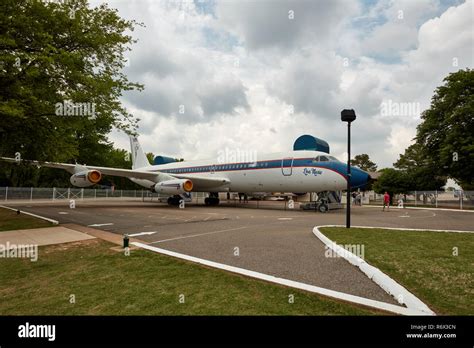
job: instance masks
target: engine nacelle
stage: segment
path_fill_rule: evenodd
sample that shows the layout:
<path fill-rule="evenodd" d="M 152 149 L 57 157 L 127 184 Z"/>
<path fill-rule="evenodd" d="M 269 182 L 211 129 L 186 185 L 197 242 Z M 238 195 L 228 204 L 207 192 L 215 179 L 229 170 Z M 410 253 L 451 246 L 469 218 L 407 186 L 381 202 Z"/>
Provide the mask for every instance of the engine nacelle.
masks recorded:
<path fill-rule="evenodd" d="M 190 192 L 193 188 L 193 184 L 191 180 L 187 179 L 175 179 L 171 180 L 168 180 L 157 183 L 153 188 L 154 192 L 158 193 L 169 194 L 182 194 L 186 192 Z"/>
<path fill-rule="evenodd" d="M 71 184 L 77 187 L 81 187 L 82 188 L 91 186 L 101 181 L 102 175 L 99 171 L 95 170 L 88 170 L 90 171 L 85 171 L 77 173 L 72 175 L 70 179 Z"/>

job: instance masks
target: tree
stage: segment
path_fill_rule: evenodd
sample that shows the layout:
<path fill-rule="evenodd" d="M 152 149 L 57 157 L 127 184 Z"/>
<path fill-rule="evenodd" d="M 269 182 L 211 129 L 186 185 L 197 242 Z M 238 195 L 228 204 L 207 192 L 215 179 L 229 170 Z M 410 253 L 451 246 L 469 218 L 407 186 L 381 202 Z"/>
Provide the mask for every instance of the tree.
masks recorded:
<path fill-rule="evenodd" d="M 365 154 L 360 154 L 362 155 L 356 155 L 355 158 L 350 161 L 351 165 L 358 167 L 363 170 L 373 172 L 377 171 L 377 165 L 369 159 L 369 155 Z"/>
<path fill-rule="evenodd" d="M 5 0 L 0 3 L 0 117 L 0 155 L 11 157 L 18 151 L 23 159 L 32 159 L 107 166 L 114 155 L 114 149 L 106 137 L 113 126 L 134 133 L 137 120 L 121 105 L 119 98 L 125 90 L 141 90 L 144 86 L 129 81 L 122 72 L 126 60 L 124 54 L 135 41 L 126 33 L 132 31 L 138 23 L 121 19 L 116 10 L 110 9 L 104 4 L 94 8 L 89 8 L 86 0 L 54 1 Z M 69 186 L 69 173 L 44 168 L 39 171 L 35 168 L 0 163 L 0 181 L 7 185 Z"/>
<path fill-rule="evenodd" d="M 378 179 L 373 185 L 374 192 L 381 194 L 388 191 L 392 200 L 394 194 L 405 193 L 409 190 L 410 182 L 410 178 L 408 174 L 404 171 L 398 170 L 391 168 L 387 168 L 379 171 L 382 173 Z"/>
<path fill-rule="evenodd" d="M 427 167 L 437 175 L 454 178 L 464 189 L 474 189 L 474 111 L 474 70 L 466 69 L 448 75 L 444 80 L 445 84 L 437 88 L 431 102 L 431 107 L 422 113 L 422 121 L 417 128 L 416 142 L 420 149 L 421 154 L 425 159 Z"/>
<path fill-rule="evenodd" d="M 153 153 L 151 152 L 147 153 L 146 152 L 146 156 L 150 164 L 153 164 L 154 163 L 154 159 L 155 157 Z"/>
<path fill-rule="evenodd" d="M 138 23 L 119 18 L 117 11 L 109 8 L 105 4 L 90 9 L 86 0 L 74 0 L 62 2 L 55 2 L 20 0 L 2 0 L 0 8 L 0 115 L 2 121 L 0 128 L 0 154 L 10 156 L 19 151 L 23 158 L 54 161 L 92 161 L 99 152 L 108 147 L 107 135 L 113 126 L 134 133 L 137 120 L 121 105 L 119 98 L 124 91 L 143 89 L 140 84 L 130 82 L 121 71 L 126 61 L 124 55 L 134 41 L 126 32 L 132 31 Z"/>
<path fill-rule="evenodd" d="M 404 172 L 410 180 L 407 185 L 406 188 L 411 191 L 436 190 L 440 190 L 444 185 L 448 177 L 439 175 L 439 173 L 436 169 L 437 165 L 431 162 L 429 158 L 427 158 L 422 147 L 419 143 L 415 143 L 407 148 L 404 154 L 401 154 L 399 159 L 394 163 L 394 167 Z"/>

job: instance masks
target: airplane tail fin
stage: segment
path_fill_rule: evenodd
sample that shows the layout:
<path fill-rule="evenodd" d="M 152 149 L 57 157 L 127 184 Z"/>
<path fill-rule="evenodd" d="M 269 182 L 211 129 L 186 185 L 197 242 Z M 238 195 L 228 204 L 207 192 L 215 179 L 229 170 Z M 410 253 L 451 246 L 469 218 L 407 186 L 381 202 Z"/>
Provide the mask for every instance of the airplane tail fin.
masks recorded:
<path fill-rule="evenodd" d="M 137 168 L 150 166 L 150 164 L 147 157 L 145 153 L 142 149 L 137 137 L 133 136 L 130 136 L 130 142 L 132 158 L 132 169 L 136 169 Z"/>

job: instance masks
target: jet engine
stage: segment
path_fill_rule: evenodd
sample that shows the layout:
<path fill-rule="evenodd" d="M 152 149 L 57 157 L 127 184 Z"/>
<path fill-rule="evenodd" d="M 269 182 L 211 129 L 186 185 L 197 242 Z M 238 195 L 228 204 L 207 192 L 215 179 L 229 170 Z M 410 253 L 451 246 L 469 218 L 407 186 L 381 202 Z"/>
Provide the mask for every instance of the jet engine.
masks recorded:
<path fill-rule="evenodd" d="M 193 188 L 193 184 L 191 180 L 187 179 L 174 179 L 172 180 L 168 180 L 157 183 L 153 187 L 154 192 L 159 193 L 177 195 L 187 192 L 190 192 Z"/>
<path fill-rule="evenodd" d="M 102 175 L 99 171 L 95 170 L 89 170 L 87 171 L 83 171 L 72 175 L 70 179 L 71 184 L 77 187 L 81 187 L 82 188 L 91 186 L 101 181 Z"/>

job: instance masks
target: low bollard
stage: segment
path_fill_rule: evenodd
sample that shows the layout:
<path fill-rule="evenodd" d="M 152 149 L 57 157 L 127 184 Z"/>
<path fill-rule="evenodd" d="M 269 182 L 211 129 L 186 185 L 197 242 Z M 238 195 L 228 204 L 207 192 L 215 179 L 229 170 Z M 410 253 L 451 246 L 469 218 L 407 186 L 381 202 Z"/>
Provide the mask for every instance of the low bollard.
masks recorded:
<path fill-rule="evenodd" d="M 123 240 L 123 248 L 128 248 L 129 246 L 129 236 L 126 234 L 125 233 Z"/>

